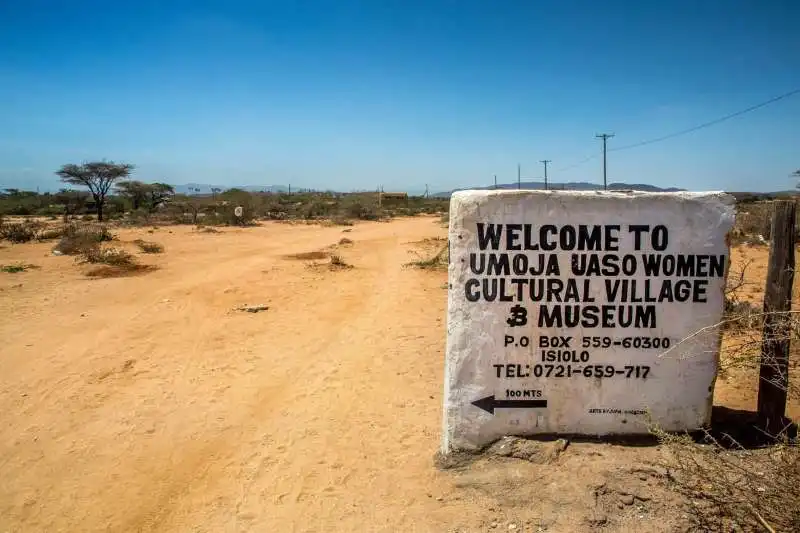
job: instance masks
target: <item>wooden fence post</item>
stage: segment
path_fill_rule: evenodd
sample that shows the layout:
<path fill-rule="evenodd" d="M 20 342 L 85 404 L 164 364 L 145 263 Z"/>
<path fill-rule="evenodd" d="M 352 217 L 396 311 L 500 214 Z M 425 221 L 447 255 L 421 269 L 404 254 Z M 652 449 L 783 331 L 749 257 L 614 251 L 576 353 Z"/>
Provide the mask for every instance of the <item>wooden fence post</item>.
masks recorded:
<path fill-rule="evenodd" d="M 771 244 L 763 307 L 764 317 L 758 395 L 758 416 L 761 427 L 775 437 L 784 427 L 788 382 L 788 361 L 789 357 L 791 318 L 790 314 L 795 263 L 795 235 L 796 203 L 788 201 L 775 202 L 771 231 Z"/>

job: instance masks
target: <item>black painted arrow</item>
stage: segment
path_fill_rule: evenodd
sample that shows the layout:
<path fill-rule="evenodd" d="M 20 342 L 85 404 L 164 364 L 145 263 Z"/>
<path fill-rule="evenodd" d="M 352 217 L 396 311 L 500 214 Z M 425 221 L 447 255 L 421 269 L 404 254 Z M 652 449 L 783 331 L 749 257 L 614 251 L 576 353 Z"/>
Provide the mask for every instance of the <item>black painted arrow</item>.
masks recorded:
<path fill-rule="evenodd" d="M 547 407 L 547 400 L 496 400 L 493 394 L 484 398 L 471 402 L 475 406 L 491 414 L 494 414 L 494 410 L 500 408 L 542 408 Z"/>

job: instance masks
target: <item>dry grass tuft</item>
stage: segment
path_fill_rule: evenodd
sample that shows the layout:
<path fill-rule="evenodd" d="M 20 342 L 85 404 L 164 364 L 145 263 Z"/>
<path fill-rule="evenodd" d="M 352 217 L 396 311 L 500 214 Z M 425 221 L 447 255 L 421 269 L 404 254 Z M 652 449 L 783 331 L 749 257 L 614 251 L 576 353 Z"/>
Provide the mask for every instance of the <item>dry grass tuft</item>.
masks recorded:
<path fill-rule="evenodd" d="M 305 260 L 318 260 L 327 258 L 329 254 L 325 252 L 321 251 L 313 251 L 309 252 L 305 252 L 284 256 L 290 259 Z"/>
<path fill-rule="evenodd" d="M 331 269 L 348 269 L 353 268 L 353 265 L 347 263 L 343 260 L 341 256 L 337 255 L 330 255 L 330 261 L 329 265 Z"/>
<path fill-rule="evenodd" d="M 24 272 L 31 269 L 37 269 L 41 267 L 33 264 L 26 264 L 18 263 L 20 264 L 6 265 L 0 265 L 0 271 L 6 273 L 17 273 Z"/>
<path fill-rule="evenodd" d="M 668 472 L 667 485 L 684 498 L 687 516 L 699 531 L 800 531 L 800 447 L 795 443 L 785 442 L 762 449 L 749 450 L 733 442 L 722 444 L 707 433 L 706 444 L 699 444 L 689 437 L 655 432 L 668 453 L 662 465 Z"/>
<path fill-rule="evenodd" d="M 145 241 L 141 239 L 137 239 L 133 241 L 139 248 L 143 253 L 152 254 L 158 254 L 164 252 L 164 246 L 158 243 Z"/>
<path fill-rule="evenodd" d="M 429 270 L 445 270 L 448 266 L 448 246 L 446 245 L 439 249 L 433 256 L 423 259 L 407 263 L 403 266 L 409 266 Z"/>

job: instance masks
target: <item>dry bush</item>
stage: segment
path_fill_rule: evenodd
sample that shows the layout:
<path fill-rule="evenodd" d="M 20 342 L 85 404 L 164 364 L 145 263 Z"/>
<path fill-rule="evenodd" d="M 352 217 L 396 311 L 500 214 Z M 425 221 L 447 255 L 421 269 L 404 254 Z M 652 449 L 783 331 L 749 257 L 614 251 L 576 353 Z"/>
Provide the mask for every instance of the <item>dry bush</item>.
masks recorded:
<path fill-rule="evenodd" d="M 348 238 L 341 238 L 339 242 L 339 245 L 349 245 L 353 244 L 353 240 L 352 240 Z"/>
<path fill-rule="evenodd" d="M 35 239 L 38 233 L 43 227 L 43 223 L 32 221 L 26 221 L 17 223 L 4 223 L 0 225 L 0 240 L 7 240 L 13 243 L 26 243 Z"/>
<path fill-rule="evenodd" d="M 774 206 L 774 202 L 757 202 L 740 206 L 737 211 L 734 234 L 746 240 L 747 238 L 760 235 L 765 239 L 769 239 L 771 231 L 771 222 Z"/>
<path fill-rule="evenodd" d="M 353 265 L 348 264 L 343 260 L 341 256 L 335 254 L 330 256 L 330 261 L 329 265 L 331 269 L 346 269 L 353 268 Z"/>
<path fill-rule="evenodd" d="M 684 498 L 688 517 L 699 531 L 778 531 L 785 532 L 800 531 L 800 448 L 796 443 L 786 442 L 768 448 L 749 450 L 733 442 L 722 443 L 706 433 L 706 444 L 699 444 L 686 435 L 678 436 L 655 431 L 667 452 L 661 466 L 667 470 L 667 482 L 669 487 Z"/>
<path fill-rule="evenodd" d="M 721 325 L 723 331 L 734 333 L 746 333 L 758 329 L 759 333 L 763 322 L 763 311 L 742 297 L 742 292 L 746 292 L 752 284 L 747 282 L 747 271 L 753 260 L 748 260 L 733 268 L 729 272 L 725 289 L 725 296 L 723 318 Z"/>
<path fill-rule="evenodd" d="M 153 242 L 145 241 L 141 239 L 137 239 L 133 241 L 139 248 L 143 253 L 152 254 L 164 253 L 164 246 L 158 243 Z"/>
<path fill-rule="evenodd" d="M 448 265 L 449 253 L 448 246 L 444 244 L 433 256 L 408 263 L 403 266 L 410 266 L 423 269 L 434 270 L 442 270 L 447 269 Z"/>
<path fill-rule="evenodd" d="M 738 419 L 730 425 L 716 419 L 700 443 L 687 436 L 671 435 L 656 428 L 651 429 L 664 446 L 667 453 L 662 464 L 668 471 L 668 486 L 684 498 L 688 517 L 698 531 L 800 531 L 800 450 L 797 439 L 797 427 L 788 419 L 783 421 L 783 429 L 776 435 L 769 435 L 762 428 L 763 424 L 754 413 L 737 412 Z M 735 372 L 734 380 L 746 375 L 757 375 L 762 364 L 773 365 L 780 381 L 772 384 L 783 388 L 791 401 L 800 401 L 800 389 L 786 375 L 777 361 L 762 361 L 762 346 L 777 341 L 800 342 L 800 315 L 796 312 L 773 313 L 769 318 L 779 323 L 767 339 L 762 332 L 766 315 L 761 309 L 739 298 L 738 292 L 746 285 L 746 263 L 730 273 L 725 294 L 725 316 L 720 325 L 724 333 L 724 351 L 720 359 L 719 376 Z M 789 354 L 789 375 L 797 372 L 798 360 Z M 692 335 L 716 334 L 715 327 Z"/>
<path fill-rule="evenodd" d="M 103 248 L 97 245 L 81 252 L 80 261 L 93 264 L 102 264 L 120 267 L 131 267 L 136 265 L 134 258 L 130 253 L 122 249 L 116 248 Z"/>
<path fill-rule="evenodd" d="M 114 237 L 105 226 L 99 225 L 70 225 L 65 227 L 63 236 L 53 250 L 65 255 L 79 255 L 93 248 L 98 247 L 100 243 L 111 241 Z"/>
<path fill-rule="evenodd" d="M 58 226 L 54 227 L 50 227 L 42 229 L 36 236 L 37 240 L 42 241 L 60 239 L 66 234 L 67 230 L 67 226 Z"/>

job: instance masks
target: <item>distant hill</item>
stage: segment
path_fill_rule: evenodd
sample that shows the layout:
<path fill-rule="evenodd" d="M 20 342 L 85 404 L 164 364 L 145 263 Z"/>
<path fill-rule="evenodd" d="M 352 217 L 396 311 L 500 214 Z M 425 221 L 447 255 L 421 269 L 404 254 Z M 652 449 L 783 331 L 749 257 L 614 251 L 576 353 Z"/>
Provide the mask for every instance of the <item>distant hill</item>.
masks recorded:
<path fill-rule="evenodd" d="M 631 190 L 647 192 L 676 192 L 683 191 L 686 189 L 674 188 L 662 188 L 647 184 L 609 183 L 608 190 Z M 604 186 L 593 183 L 585 182 L 568 182 L 566 183 L 550 183 L 548 187 L 552 190 L 583 190 L 587 191 L 598 190 L 602 190 Z M 492 186 L 480 186 L 468 188 L 456 189 L 452 191 L 437 193 L 433 196 L 445 198 L 450 197 L 453 192 L 460 190 L 489 190 L 495 188 Z M 544 190 L 544 183 L 521 183 L 521 189 L 530 190 Z M 496 189 L 518 189 L 517 183 L 509 184 L 498 184 Z"/>

